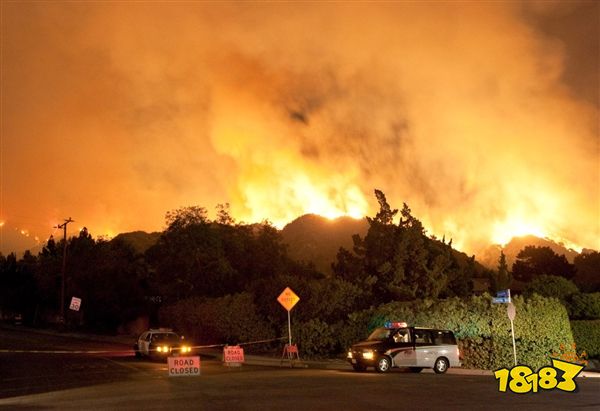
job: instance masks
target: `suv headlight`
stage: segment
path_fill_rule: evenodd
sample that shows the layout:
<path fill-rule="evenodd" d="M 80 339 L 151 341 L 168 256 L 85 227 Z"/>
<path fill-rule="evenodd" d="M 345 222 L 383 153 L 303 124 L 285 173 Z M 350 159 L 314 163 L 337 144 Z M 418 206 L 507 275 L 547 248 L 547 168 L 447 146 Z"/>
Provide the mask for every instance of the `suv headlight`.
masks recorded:
<path fill-rule="evenodd" d="M 350 359 L 354 358 L 353 357 L 352 351 L 350 349 L 347 354 L 347 358 Z"/>
<path fill-rule="evenodd" d="M 374 352 L 370 350 L 366 351 L 365 350 L 362 354 L 363 358 L 368 360 L 372 360 L 374 357 Z"/>

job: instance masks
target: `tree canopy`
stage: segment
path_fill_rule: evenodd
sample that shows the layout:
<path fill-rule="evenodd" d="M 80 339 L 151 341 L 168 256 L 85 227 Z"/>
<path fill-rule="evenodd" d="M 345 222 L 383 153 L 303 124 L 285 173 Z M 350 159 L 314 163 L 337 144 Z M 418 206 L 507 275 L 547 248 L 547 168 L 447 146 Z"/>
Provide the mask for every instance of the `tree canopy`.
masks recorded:
<path fill-rule="evenodd" d="M 21 312 L 30 324 L 50 323 L 60 309 L 60 298 L 63 246 L 67 249 L 65 285 L 67 305 L 72 295 L 83 299 L 81 311 L 77 313 L 66 310 L 68 324 L 105 331 L 113 330 L 141 315 L 149 316 L 151 322 L 158 321 L 160 307 L 230 300 L 226 296 L 243 295 L 242 301 L 254 300 L 257 315 L 273 327 L 285 320 L 285 313 L 275 299 L 285 287 L 291 287 L 302 298 L 302 309 L 295 312 L 298 321 L 316 321 L 321 324 L 340 322 L 356 311 L 385 303 L 470 295 L 473 291 L 473 280 L 479 269 L 474 257 L 468 257 L 452 249 L 452 242 L 428 236 L 424 226 L 405 202 L 400 209 L 392 208 L 381 190 L 374 191 L 379 207 L 377 214 L 367 218 L 368 229 L 365 234 L 352 236 L 352 248 L 340 248 L 332 268 L 334 274 L 319 272 L 311 262 L 297 261 L 290 257 L 279 230 L 267 222 L 256 224 L 237 223 L 230 215 L 228 204 L 216 206 L 216 219 L 210 220 L 205 208 L 196 205 L 166 212 L 164 231 L 153 234 L 154 244 L 136 251 L 121 235 L 113 240 L 96 239 L 85 229 L 65 241 L 50 238 L 37 256 L 27 252 L 20 260 L 13 254 L 0 257 L 0 312 Z M 575 268 L 548 248 L 526 247 L 513 267 L 514 277 L 527 281 L 540 278 L 531 288 L 542 290 L 544 275 L 552 274 L 571 279 Z M 498 263 L 498 272 L 492 277 L 494 289 L 508 288 L 512 278 L 502 254 Z M 578 259 L 578 267 L 586 267 L 593 278 L 597 253 Z"/>
<path fill-rule="evenodd" d="M 585 290 L 591 292 L 596 291 L 600 291 L 600 252 L 596 251 L 587 251 L 575 257 L 574 262 L 576 269 L 576 273 L 574 280 L 582 290 Z"/>
<path fill-rule="evenodd" d="M 547 247 L 526 246 L 523 250 L 520 251 L 514 264 L 512 270 L 514 278 L 518 280 L 528 282 L 538 276 L 547 275 L 561 276 L 567 279 L 573 279 L 575 272 L 575 266 L 569 263 L 564 255 L 557 255 L 551 248 Z"/>
<path fill-rule="evenodd" d="M 353 250 L 340 249 L 334 271 L 340 278 L 360 286 L 364 291 L 366 297 L 363 301 L 365 306 L 396 300 L 411 300 L 417 298 L 434 298 L 451 295 L 464 295 L 472 291 L 472 285 L 453 255 L 451 245 L 426 236 L 422 223 L 415 217 L 407 204 L 403 204 L 398 224 L 393 221 L 399 210 L 390 207 L 383 192 L 375 189 L 375 195 L 380 207 L 378 212 L 374 218 L 367 218 L 370 227 L 364 239 L 355 234 Z"/>

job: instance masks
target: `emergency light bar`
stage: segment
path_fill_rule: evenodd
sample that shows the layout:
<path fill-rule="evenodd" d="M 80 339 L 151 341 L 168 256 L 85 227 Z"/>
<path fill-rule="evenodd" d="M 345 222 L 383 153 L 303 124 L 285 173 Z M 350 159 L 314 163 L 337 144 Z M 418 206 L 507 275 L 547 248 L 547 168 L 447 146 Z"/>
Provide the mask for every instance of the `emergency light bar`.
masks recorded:
<path fill-rule="evenodd" d="M 389 321 L 384 324 L 385 329 L 386 328 L 405 328 L 408 326 L 406 322 L 393 322 Z"/>

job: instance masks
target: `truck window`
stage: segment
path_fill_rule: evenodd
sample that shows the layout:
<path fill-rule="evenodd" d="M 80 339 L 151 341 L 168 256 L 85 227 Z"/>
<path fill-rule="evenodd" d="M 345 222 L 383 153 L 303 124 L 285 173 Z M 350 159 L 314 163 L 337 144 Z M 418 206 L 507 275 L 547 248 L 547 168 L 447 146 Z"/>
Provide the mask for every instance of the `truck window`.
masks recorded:
<path fill-rule="evenodd" d="M 415 343 L 418 344 L 432 344 L 431 336 L 429 330 L 419 330 L 415 329 L 414 333 L 415 337 Z"/>
<path fill-rule="evenodd" d="M 407 329 L 399 329 L 394 333 L 393 338 L 395 343 L 409 343 L 410 341 L 410 337 L 409 330 Z"/>
<path fill-rule="evenodd" d="M 390 330 L 385 328 L 376 328 L 371 334 L 368 338 L 367 340 L 370 341 L 383 341 L 387 339 L 390 335 Z"/>
<path fill-rule="evenodd" d="M 453 333 L 450 331 L 445 331 L 437 330 L 433 332 L 434 336 L 435 344 L 440 345 L 456 345 L 456 340 Z"/>

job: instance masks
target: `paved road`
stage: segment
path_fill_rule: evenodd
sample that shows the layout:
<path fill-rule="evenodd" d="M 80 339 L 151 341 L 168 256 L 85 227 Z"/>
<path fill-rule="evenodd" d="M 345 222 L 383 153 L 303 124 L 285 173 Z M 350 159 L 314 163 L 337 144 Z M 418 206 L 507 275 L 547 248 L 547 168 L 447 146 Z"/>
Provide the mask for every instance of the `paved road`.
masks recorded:
<path fill-rule="evenodd" d="M 530 409 L 600 409 L 600 379 L 578 379 L 579 392 L 570 394 L 558 391 L 546 391 L 535 394 L 520 395 L 499 393 L 495 379 L 489 376 L 414 374 L 396 371 L 388 374 L 358 373 L 348 370 L 296 369 L 245 365 L 239 369 L 230 369 L 222 366 L 218 360 L 202 358 L 201 377 L 168 377 L 166 364 L 138 360 L 124 354 L 129 350 L 129 346 L 110 343 L 97 343 L 0 329 L 0 410 L 49 409 L 72 410 L 105 410 L 174 409 L 218 410 L 327 410 L 468 409 L 503 410 L 515 408 Z M 62 354 L 1 352 L 7 349 L 31 349 L 46 350 L 54 347 L 58 349 L 115 350 L 110 354 Z"/>

